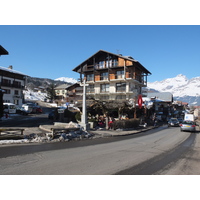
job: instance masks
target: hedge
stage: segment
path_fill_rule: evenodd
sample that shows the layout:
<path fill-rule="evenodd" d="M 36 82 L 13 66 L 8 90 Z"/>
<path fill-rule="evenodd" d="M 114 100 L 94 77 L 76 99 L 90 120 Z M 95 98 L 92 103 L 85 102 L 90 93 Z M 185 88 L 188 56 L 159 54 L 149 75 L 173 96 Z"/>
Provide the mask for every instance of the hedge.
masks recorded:
<path fill-rule="evenodd" d="M 140 123 L 139 119 L 128 119 L 126 120 L 118 120 L 113 122 L 113 126 L 114 130 L 119 129 L 135 128 L 139 127 L 139 123 Z"/>

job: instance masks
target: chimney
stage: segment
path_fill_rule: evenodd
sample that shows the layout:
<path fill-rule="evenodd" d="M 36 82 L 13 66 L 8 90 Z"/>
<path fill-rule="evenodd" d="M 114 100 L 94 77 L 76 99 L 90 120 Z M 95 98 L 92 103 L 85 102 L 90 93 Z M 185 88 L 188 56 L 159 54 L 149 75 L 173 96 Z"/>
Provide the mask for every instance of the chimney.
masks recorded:
<path fill-rule="evenodd" d="M 7 68 L 12 70 L 13 68 L 13 66 L 11 65 Z"/>

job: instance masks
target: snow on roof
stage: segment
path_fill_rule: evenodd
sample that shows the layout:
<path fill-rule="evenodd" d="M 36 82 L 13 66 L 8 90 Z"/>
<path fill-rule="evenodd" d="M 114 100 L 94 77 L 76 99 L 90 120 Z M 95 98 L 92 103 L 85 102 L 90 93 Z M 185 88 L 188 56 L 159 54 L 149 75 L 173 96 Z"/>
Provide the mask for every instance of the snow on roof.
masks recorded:
<path fill-rule="evenodd" d="M 0 66 L 0 70 L 7 71 L 11 73 L 13 73 L 22 75 L 27 76 L 27 75 L 15 70 L 8 68 Z"/>
<path fill-rule="evenodd" d="M 149 98 L 156 98 L 156 100 L 159 100 L 168 102 L 172 102 L 173 101 L 173 97 L 172 93 L 168 92 L 156 92 L 154 93 L 148 93 L 147 96 Z"/>

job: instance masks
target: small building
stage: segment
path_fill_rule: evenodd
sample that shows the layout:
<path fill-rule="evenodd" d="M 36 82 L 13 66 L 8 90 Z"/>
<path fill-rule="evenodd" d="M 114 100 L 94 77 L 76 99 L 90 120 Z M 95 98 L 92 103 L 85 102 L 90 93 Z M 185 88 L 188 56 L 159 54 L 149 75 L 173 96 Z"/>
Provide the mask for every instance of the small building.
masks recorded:
<path fill-rule="evenodd" d="M 70 85 L 68 84 L 64 84 L 60 85 L 56 87 L 55 86 L 56 100 L 61 100 L 65 101 L 67 96 L 67 93 L 66 88 Z"/>
<path fill-rule="evenodd" d="M 174 110 L 172 106 L 173 100 L 173 94 L 169 92 L 155 92 L 151 93 L 147 93 L 147 97 L 145 98 L 149 99 L 149 102 L 145 103 L 150 105 L 150 101 L 152 103 L 151 106 L 154 110 L 154 113 L 156 113 L 157 117 L 161 119 L 159 120 L 165 120 L 169 117 L 170 117 L 174 114 Z"/>
<path fill-rule="evenodd" d="M 76 84 L 71 85 L 66 88 L 67 94 L 67 102 L 74 103 L 79 102 L 77 101 L 82 101 L 83 95 L 83 87 L 81 87 L 79 83 L 74 83 Z"/>
<path fill-rule="evenodd" d="M 147 93 L 147 96 L 153 103 L 154 101 L 155 111 L 159 111 L 158 112 L 163 110 L 163 108 L 165 108 L 172 104 L 173 102 L 173 97 L 172 93 L 168 92 L 157 92 L 153 93 Z"/>
<path fill-rule="evenodd" d="M 27 75 L 24 74 L 15 70 L 14 71 L 12 66 L 7 67 L 9 68 L 1 67 L 0 68 L 0 86 L 3 91 L 4 89 L 3 102 L 8 103 L 13 103 L 19 106 L 20 106 L 23 104 L 24 98 L 23 91 L 25 87 Z"/>

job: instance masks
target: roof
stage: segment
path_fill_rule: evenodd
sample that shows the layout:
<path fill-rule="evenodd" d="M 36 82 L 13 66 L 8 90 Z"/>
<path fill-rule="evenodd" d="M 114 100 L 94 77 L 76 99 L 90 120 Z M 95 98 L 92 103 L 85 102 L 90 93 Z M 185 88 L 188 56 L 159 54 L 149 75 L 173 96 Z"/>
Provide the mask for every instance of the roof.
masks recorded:
<path fill-rule="evenodd" d="M 94 54 L 87 59 L 83 62 L 73 69 L 73 71 L 77 72 L 80 68 L 84 66 L 90 59 L 99 54 L 104 53 L 111 54 L 117 57 L 124 58 L 124 59 L 132 61 L 136 63 L 136 65 L 137 63 L 139 67 L 148 74 L 151 74 L 151 72 L 150 72 L 140 63 L 136 60 L 130 56 L 123 56 L 120 54 L 115 54 L 104 50 L 100 50 Z"/>
<path fill-rule="evenodd" d="M 57 90 L 61 89 L 65 89 L 70 85 L 68 84 L 64 84 L 60 85 L 54 88 Z"/>
<path fill-rule="evenodd" d="M 172 102 L 173 101 L 173 97 L 172 93 L 168 92 L 162 92 L 158 93 L 160 92 L 157 92 L 153 93 L 147 93 L 147 97 L 150 98 L 156 98 L 154 99 L 159 100 L 167 102 Z"/>
<path fill-rule="evenodd" d="M 66 89 L 68 90 L 74 87 L 79 87 L 81 85 L 79 83 L 75 83 L 71 85 L 69 85 Z"/>
<path fill-rule="evenodd" d="M 15 70 L 8 68 L 0 66 L 0 70 L 6 71 L 11 73 L 18 74 L 22 75 L 27 76 L 27 75 Z"/>
<path fill-rule="evenodd" d="M 0 55 L 8 55 L 9 54 L 7 50 L 5 49 L 0 45 Z"/>

